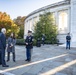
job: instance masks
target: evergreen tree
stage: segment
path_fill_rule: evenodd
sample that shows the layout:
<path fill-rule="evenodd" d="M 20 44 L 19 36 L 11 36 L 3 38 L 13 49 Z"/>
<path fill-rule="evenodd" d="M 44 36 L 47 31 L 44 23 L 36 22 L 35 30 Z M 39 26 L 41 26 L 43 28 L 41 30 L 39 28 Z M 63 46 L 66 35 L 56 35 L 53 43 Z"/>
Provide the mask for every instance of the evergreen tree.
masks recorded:
<path fill-rule="evenodd" d="M 34 32 L 34 36 L 36 40 L 39 38 L 41 39 L 42 35 L 45 34 L 46 40 L 46 41 L 50 41 L 50 43 L 55 43 L 56 42 L 57 32 L 57 26 L 55 24 L 55 19 L 52 13 L 48 12 L 48 13 L 45 12 L 44 14 L 40 15 L 40 18 L 38 22 L 36 23 Z"/>

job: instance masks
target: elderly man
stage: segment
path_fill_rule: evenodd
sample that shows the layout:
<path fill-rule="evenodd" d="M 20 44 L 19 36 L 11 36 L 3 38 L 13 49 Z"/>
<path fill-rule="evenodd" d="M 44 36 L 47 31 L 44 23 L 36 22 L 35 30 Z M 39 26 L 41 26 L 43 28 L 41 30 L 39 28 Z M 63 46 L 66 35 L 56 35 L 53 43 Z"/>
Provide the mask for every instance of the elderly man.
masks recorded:
<path fill-rule="evenodd" d="M 4 28 L 1 29 L 0 38 L 0 58 L 1 56 L 0 61 L 2 65 L 2 67 L 8 67 L 10 66 L 6 65 L 5 59 L 5 55 L 6 43 L 6 38 L 5 33 L 6 35 L 6 29 Z"/>

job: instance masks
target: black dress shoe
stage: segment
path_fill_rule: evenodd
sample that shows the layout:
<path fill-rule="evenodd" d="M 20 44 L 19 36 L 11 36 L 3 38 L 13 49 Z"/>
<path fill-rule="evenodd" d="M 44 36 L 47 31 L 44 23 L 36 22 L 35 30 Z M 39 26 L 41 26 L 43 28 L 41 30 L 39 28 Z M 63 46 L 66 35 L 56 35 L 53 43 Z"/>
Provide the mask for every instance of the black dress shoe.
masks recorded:
<path fill-rule="evenodd" d="M 8 59 L 7 62 L 9 61 Z"/>
<path fill-rule="evenodd" d="M 2 65 L 2 67 L 10 67 L 7 65 Z"/>
<path fill-rule="evenodd" d="M 17 62 L 15 60 L 12 61 Z"/>
<path fill-rule="evenodd" d="M 28 61 L 28 59 L 27 59 L 24 61 Z"/>
<path fill-rule="evenodd" d="M 0 63 L 1 66 L 3 64 L 1 63 Z"/>
<path fill-rule="evenodd" d="M 31 59 L 29 59 L 28 62 L 31 62 Z"/>

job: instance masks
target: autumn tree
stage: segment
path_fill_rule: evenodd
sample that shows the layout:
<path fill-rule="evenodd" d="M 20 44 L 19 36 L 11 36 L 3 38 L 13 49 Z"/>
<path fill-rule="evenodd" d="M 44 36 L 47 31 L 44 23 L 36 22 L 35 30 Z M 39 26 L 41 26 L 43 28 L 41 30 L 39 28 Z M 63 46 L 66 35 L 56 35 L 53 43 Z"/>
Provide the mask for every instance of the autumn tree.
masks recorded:
<path fill-rule="evenodd" d="M 26 17 L 24 15 L 23 17 L 19 16 L 17 18 L 13 20 L 15 24 L 19 26 L 20 30 L 18 34 L 18 38 L 23 38 L 24 32 L 24 22 Z"/>
<path fill-rule="evenodd" d="M 7 36 L 9 36 L 11 32 L 14 32 L 16 35 L 16 37 L 19 31 L 19 27 L 11 20 L 9 15 L 7 14 L 5 13 L 7 12 L 2 12 L 4 13 L 0 12 L 0 30 L 1 32 L 1 28 L 6 28 L 7 30 Z"/>

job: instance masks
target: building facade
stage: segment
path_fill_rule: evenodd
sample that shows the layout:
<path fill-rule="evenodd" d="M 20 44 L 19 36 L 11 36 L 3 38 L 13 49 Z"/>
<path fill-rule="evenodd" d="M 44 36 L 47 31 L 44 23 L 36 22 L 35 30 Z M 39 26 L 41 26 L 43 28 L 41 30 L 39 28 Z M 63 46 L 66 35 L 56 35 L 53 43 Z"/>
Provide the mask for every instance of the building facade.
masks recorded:
<path fill-rule="evenodd" d="M 75 42 L 76 42 L 76 38 L 75 40 L 76 34 L 76 28 L 75 30 L 76 26 L 76 16 L 75 18 L 76 14 L 76 11 L 75 13 L 76 10 L 75 11 L 76 8 L 76 0 L 66 0 L 53 4 L 49 5 L 39 9 L 31 13 L 27 16 L 25 20 L 24 31 L 24 39 L 26 37 L 28 30 L 30 30 L 34 32 L 34 26 L 37 21 L 39 21 L 39 15 L 43 14 L 45 11 L 48 12 L 52 12 L 55 18 L 56 24 L 58 28 L 58 36 L 57 37 L 61 43 L 65 43 L 65 38 L 67 33 L 70 32 L 72 37 L 72 41 Z"/>

